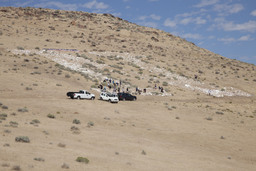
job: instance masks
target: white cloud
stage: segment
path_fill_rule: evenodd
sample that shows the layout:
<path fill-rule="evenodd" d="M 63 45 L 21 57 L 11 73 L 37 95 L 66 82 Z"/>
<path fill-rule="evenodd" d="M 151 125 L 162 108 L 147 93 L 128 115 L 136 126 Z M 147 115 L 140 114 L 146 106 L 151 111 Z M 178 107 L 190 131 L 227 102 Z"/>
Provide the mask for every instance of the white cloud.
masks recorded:
<path fill-rule="evenodd" d="M 19 2 L 15 4 L 16 6 L 23 7 L 28 5 L 34 2 L 30 0 L 22 3 Z M 4 0 L 4 2 L 8 2 L 10 0 Z"/>
<path fill-rule="evenodd" d="M 256 30 L 256 21 L 248 21 L 248 22 L 240 24 L 235 24 L 232 22 L 222 23 L 222 26 L 225 31 L 242 31 L 255 32 Z"/>
<path fill-rule="evenodd" d="M 106 4 L 102 2 L 97 2 L 97 0 L 93 0 L 93 1 L 86 3 L 83 5 L 82 6 L 86 8 L 93 9 L 101 10 L 102 9 L 107 9 L 109 6 Z"/>
<path fill-rule="evenodd" d="M 140 20 L 146 20 L 147 18 L 147 16 L 141 16 L 137 19 Z"/>
<path fill-rule="evenodd" d="M 174 27 L 178 24 L 176 22 L 171 20 L 168 18 L 167 18 L 164 23 L 164 26 L 169 27 Z"/>
<path fill-rule="evenodd" d="M 246 36 L 241 36 L 241 37 L 237 39 L 232 37 L 228 38 L 221 38 L 217 40 L 225 43 L 230 43 L 242 41 L 250 41 L 254 39 L 250 37 L 252 36 L 248 35 L 244 35 Z"/>
<path fill-rule="evenodd" d="M 253 16 L 256 16 L 256 10 L 255 10 L 251 12 L 252 17 Z"/>
<path fill-rule="evenodd" d="M 229 43 L 234 42 L 237 40 L 234 38 L 221 38 L 217 40 L 223 42 L 225 43 Z"/>
<path fill-rule="evenodd" d="M 179 23 L 185 25 L 192 23 L 200 25 L 201 24 L 205 24 L 206 22 L 206 20 L 201 18 L 202 17 L 198 17 L 194 18 L 190 17 L 189 18 L 185 18 L 180 20 Z"/>
<path fill-rule="evenodd" d="M 49 2 L 37 4 L 33 5 L 36 7 L 46 8 L 55 7 L 56 7 L 62 10 L 70 10 L 74 11 L 77 10 L 78 6 L 75 4 L 64 4 L 60 2 L 52 1 L 50 2 Z"/>
<path fill-rule="evenodd" d="M 162 17 L 154 14 L 151 14 L 150 17 L 154 20 L 160 20 L 161 18 Z"/>
<path fill-rule="evenodd" d="M 215 36 L 211 35 L 212 36 L 208 36 L 208 39 L 215 39 Z"/>
<path fill-rule="evenodd" d="M 219 18 L 217 18 L 214 20 L 215 24 L 210 28 L 211 30 L 217 27 L 219 29 L 226 31 L 238 31 L 255 32 L 256 30 L 256 21 L 250 21 L 240 24 L 236 24 L 232 21 L 228 21 L 224 19 L 226 18 L 221 17 Z"/>
<path fill-rule="evenodd" d="M 206 20 L 201 18 L 202 17 L 199 17 L 195 18 L 196 25 L 197 24 L 205 24 L 207 21 Z"/>
<path fill-rule="evenodd" d="M 161 18 L 161 16 L 158 16 L 154 14 L 149 15 L 151 16 L 141 16 L 137 19 L 140 20 L 145 20 L 149 18 L 155 20 L 160 20 Z"/>
<path fill-rule="evenodd" d="M 213 5 L 219 2 L 219 0 L 200 0 L 202 1 L 198 4 L 194 6 L 200 8 L 207 6 Z"/>
<path fill-rule="evenodd" d="M 189 33 L 187 34 L 183 34 L 181 37 L 185 38 L 196 39 L 196 40 L 204 38 L 199 34 L 193 34 Z"/>
<path fill-rule="evenodd" d="M 230 6 L 229 11 L 231 14 L 236 13 L 237 13 L 243 10 L 244 8 L 242 4 L 234 4 Z"/>
<path fill-rule="evenodd" d="M 217 4 L 214 6 L 214 10 L 220 13 L 217 15 L 224 15 L 237 13 L 243 10 L 244 8 L 242 4 L 229 4 L 231 5 L 227 4 Z"/>
<path fill-rule="evenodd" d="M 186 25 L 192 22 L 193 22 L 193 18 L 185 18 L 181 20 L 180 23 L 181 24 Z"/>
<path fill-rule="evenodd" d="M 244 35 L 246 36 L 242 36 L 237 40 L 242 41 L 248 41 L 253 40 L 250 35 Z"/>

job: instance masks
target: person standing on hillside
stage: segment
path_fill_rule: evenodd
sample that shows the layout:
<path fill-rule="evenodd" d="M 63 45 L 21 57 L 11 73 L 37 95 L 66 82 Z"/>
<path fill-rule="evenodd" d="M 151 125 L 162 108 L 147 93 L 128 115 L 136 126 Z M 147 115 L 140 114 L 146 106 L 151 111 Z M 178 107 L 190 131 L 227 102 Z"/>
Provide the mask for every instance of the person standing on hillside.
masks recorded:
<path fill-rule="evenodd" d="M 198 76 L 196 75 L 194 77 L 196 81 L 198 78 Z"/>
<path fill-rule="evenodd" d="M 208 93 L 209 97 L 211 94 L 211 90 L 209 88 Z"/>

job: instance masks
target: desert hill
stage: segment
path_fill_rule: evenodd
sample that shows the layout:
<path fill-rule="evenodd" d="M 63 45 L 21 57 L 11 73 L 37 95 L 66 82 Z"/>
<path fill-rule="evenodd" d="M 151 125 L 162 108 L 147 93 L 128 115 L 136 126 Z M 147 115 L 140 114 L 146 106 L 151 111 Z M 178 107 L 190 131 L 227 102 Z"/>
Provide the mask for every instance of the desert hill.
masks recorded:
<path fill-rule="evenodd" d="M 255 101 L 256 73 L 256 66 L 227 58 L 213 53 L 181 38 L 157 29 L 139 26 L 109 14 L 96 14 L 92 13 L 33 8 L 0 7 L 0 111 L 1 142 L 0 147 L 0 170 L 159 170 L 254 170 L 256 166 L 255 146 L 256 138 L 255 129 L 256 105 Z M 126 101 L 112 104 L 98 100 L 99 94 L 98 86 L 106 78 L 124 82 L 122 89 L 135 93 L 135 87 L 147 90 L 141 94 L 136 94 L 139 100 L 132 102 Z M 66 91 L 75 91 L 80 89 L 86 89 L 96 94 L 96 100 L 71 100 L 66 97 Z M 81 163 L 76 161 L 77 157 L 84 157 L 90 160 L 88 164 Z M 163 87 L 164 93 L 154 88 L 155 85 Z M 23 137 L 29 138 L 29 142 L 19 142 Z"/>

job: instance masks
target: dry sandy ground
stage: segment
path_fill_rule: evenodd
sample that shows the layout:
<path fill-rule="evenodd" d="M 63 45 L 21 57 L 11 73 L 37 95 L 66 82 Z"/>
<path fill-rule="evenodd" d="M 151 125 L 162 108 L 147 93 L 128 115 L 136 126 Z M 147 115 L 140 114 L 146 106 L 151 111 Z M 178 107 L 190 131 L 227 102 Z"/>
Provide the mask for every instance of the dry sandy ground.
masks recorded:
<path fill-rule="evenodd" d="M 77 13 L 77 23 L 73 25 L 73 12 L 64 12 L 60 15 L 53 12 L 34 15 L 33 9 L 14 9 L 0 8 L 0 137 L 0 170 L 112 170 L 136 170 L 140 171 L 171 170 L 240 170 L 256 170 L 256 100 L 255 96 L 256 76 L 256 66 L 233 60 L 227 59 L 200 48 L 184 40 L 150 28 L 144 28 L 113 17 L 102 15 L 90 15 L 86 18 L 84 13 Z M 200 92 L 169 85 L 165 88 L 174 96 L 149 96 L 137 95 L 137 101 L 122 101 L 117 104 L 113 104 L 98 100 L 99 92 L 91 88 L 95 81 L 88 79 L 78 73 L 69 71 L 59 67 L 54 62 L 47 58 L 36 54 L 13 54 L 10 50 L 16 49 L 75 48 L 92 58 L 88 53 L 95 51 L 132 52 L 146 56 L 150 65 L 165 69 L 176 74 L 183 74 L 189 78 L 193 78 L 194 74 L 200 71 L 199 78 L 207 86 L 211 85 L 220 89 L 225 86 L 234 87 L 251 94 L 251 97 L 225 97 L 221 98 L 210 96 Z M 113 77 L 124 77 L 129 78 L 131 83 L 141 86 L 151 86 L 155 84 L 141 78 L 157 78 L 162 82 L 169 81 L 165 76 L 154 75 L 145 69 L 130 66 L 127 61 L 119 72 L 128 71 L 123 75 L 111 72 Z M 96 100 L 71 100 L 66 97 L 66 91 L 75 91 L 80 89 L 85 89 L 96 94 Z M 18 136 L 27 136 L 31 142 L 27 143 L 14 141 Z M 77 157 L 84 157 L 90 160 L 88 164 L 77 162 Z M 106 64 L 116 64 L 121 61 L 112 61 L 102 57 Z M 73 124 L 74 119 L 80 120 L 81 124 Z M 102 58 L 95 56 L 94 62 Z M 48 118 L 49 113 L 56 118 Z"/>
<path fill-rule="evenodd" d="M 23 62 L 30 57 L 24 55 L 17 56 L 2 49 L 1 61 L 0 90 L 1 114 L 7 114 L 6 120 L 1 120 L 0 170 L 61 170 L 64 163 L 72 170 L 210 170 L 255 170 L 256 162 L 255 97 L 215 98 L 211 96 L 203 95 L 196 97 L 193 92 L 183 91 L 171 97 L 147 96 L 138 96 L 138 100 L 134 102 L 120 102 L 116 104 L 112 104 L 98 100 L 99 92 L 94 92 L 97 97 L 94 101 L 88 100 L 70 100 L 65 95 L 68 90 L 89 89 L 91 83 L 78 74 L 71 74 L 71 78 L 66 78 L 67 71 L 59 72 L 54 63 L 45 58 Z M 28 136 L 31 143 L 23 143 L 14 141 L 17 136 Z M 90 162 L 86 164 L 74 161 L 80 156 L 88 158 Z M 78 127 L 79 131 L 75 134 L 71 129 L 72 125 Z M 77 125 L 71 122 L 76 118 L 82 123 Z M 38 119 L 41 123 L 35 124 L 30 123 L 33 119 Z M 52 119 L 47 117 L 48 114 L 52 114 L 56 117 Z M 93 126 L 88 127 L 89 122 L 95 123 Z M 19 112 L 21 109 L 27 109 L 27 112 Z M 30 74 L 36 71 L 41 74 Z M 12 123 L 18 123 L 17 127 Z M 41 161 L 35 160 L 39 158 Z"/>

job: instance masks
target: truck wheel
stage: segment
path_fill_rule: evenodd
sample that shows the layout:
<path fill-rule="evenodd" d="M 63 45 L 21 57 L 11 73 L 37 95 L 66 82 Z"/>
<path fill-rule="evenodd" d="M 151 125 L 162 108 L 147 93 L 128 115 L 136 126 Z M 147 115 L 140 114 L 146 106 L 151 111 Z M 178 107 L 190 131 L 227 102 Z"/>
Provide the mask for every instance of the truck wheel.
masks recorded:
<path fill-rule="evenodd" d="M 78 97 L 76 98 L 80 100 L 81 99 L 79 95 Z"/>
<path fill-rule="evenodd" d="M 111 103 L 111 100 L 108 101 Z"/>
<path fill-rule="evenodd" d="M 91 100 L 94 100 L 95 98 L 96 97 L 91 97 Z"/>

